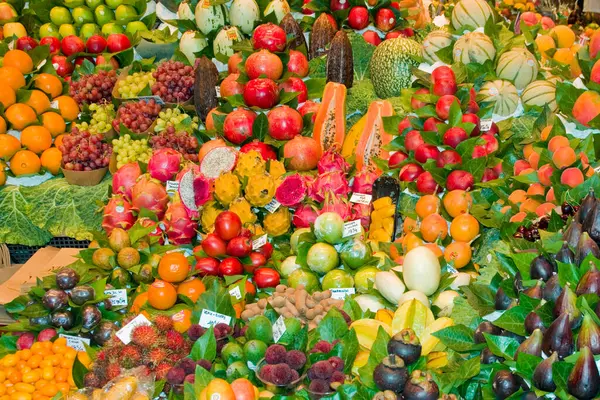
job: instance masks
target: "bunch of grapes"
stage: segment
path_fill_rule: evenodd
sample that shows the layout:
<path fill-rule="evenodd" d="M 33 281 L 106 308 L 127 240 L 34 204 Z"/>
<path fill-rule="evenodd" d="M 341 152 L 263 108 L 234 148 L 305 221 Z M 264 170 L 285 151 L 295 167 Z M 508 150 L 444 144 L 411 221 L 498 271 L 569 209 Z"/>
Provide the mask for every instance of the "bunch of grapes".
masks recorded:
<path fill-rule="evenodd" d="M 95 74 L 85 75 L 81 76 L 77 81 L 71 81 L 69 92 L 71 97 L 79 104 L 87 103 L 87 104 L 103 102 L 110 102 L 112 98 L 112 92 L 117 79 L 115 70 L 107 71 L 101 70 Z"/>
<path fill-rule="evenodd" d="M 183 121 L 190 117 L 179 108 L 169 108 L 165 110 L 160 112 L 157 121 L 155 128 L 155 132 L 160 132 L 164 130 L 170 126 L 176 127 L 178 129 L 183 129 Z M 191 120 L 191 124 L 189 124 L 189 130 L 197 129 L 199 120 L 197 116 L 194 116 Z"/>
<path fill-rule="evenodd" d="M 184 102 L 192 97 L 195 77 L 194 76 L 194 70 L 191 66 L 187 66 L 181 62 L 170 60 L 161 63 L 153 74 L 156 81 L 152 88 L 152 93 L 162 98 L 165 102 L 174 103 L 179 103 Z"/>
<path fill-rule="evenodd" d="M 194 162 L 198 162 L 199 143 L 195 137 L 184 131 L 177 132 L 173 126 L 169 126 L 165 130 L 150 138 L 150 144 L 154 150 L 165 148 L 171 148 L 181 153 L 185 159 Z"/>
<path fill-rule="evenodd" d="M 149 72 L 136 72 L 117 82 L 117 90 L 119 94 L 120 98 L 128 99 L 137 97 L 138 95 L 146 86 L 151 87 L 155 84 L 156 81 L 152 74 L 156 71 L 154 69 Z"/>
<path fill-rule="evenodd" d="M 116 132 L 120 132 L 120 124 L 123 123 L 123 125 L 133 132 L 139 133 L 147 131 L 158 116 L 161 110 L 161 106 L 156 103 L 154 99 L 147 101 L 143 100 L 136 102 L 128 102 L 121 105 L 118 110 L 116 117 L 112 122 L 112 125 Z"/>
<path fill-rule="evenodd" d="M 80 131 L 86 130 L 93 134 L 98 133 L 106 133 L 112 128 L 111 124 L 116 115 L 113 103 L 103 104 L 98 104 L 94 103 L 89 105 L 89 109 L 92 113 L 92 117 L 89 123 L 84 121 L 79 124 L 75 124 Z"/>
<path fill-rule="evenodd" d="M 126 134 L 121 137 L 112 141 L 114 151 L 116 155 L 117 167 L 118 168 L 128 163 L 141 161 L 147 163 L 152 155 L 152 150 L 148 145 L 148 140 L 144 138 L 136 140 L 132 140 L 130 134 Z"/>
<path fill-rule="evenodd" d="M 62 160 L 63 167 L 68 170 L 81 171 L 89 171 L 109 166 L 112 148 L 108 143 L 103 142 L 103 134 L 92 134 L 88 131 L 80 131 L 77 127 L 73 127 L 70 135 L 65 136 L 62 144 L 59 148 L 63 155 Z"/>

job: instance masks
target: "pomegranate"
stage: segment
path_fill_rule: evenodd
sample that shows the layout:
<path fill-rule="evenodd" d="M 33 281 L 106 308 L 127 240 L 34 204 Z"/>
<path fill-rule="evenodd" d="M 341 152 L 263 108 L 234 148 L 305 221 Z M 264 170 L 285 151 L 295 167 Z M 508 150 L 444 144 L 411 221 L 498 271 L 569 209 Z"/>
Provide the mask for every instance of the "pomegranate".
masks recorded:
<path fill-rule="evenodd" d="M 436 104 L 436 112 L 439 117 L 443 120 L 447 120 L 449 116 L 450 110 L 451 105 L 456 102 L 460 105 L 459 99 L 453 95 L 442 95 L 438 100 Z"/>
<path fill-rule="evenodd" d="M 244 85 L 236 80 L 240 77 L 238 73 L 234 73 L 229 75 L 221 82 L 220 87 L 220 93 L 221 97 L 229 97 L 238 94 L 242 94 L 244 89 Z"/>
<path fill-rule="evenodd" d="M 420 174 L 424 172 L 423 168 L 419 165 L 414 163 L 409 163 L 402 167 L 399 173 L 399 177 L 400 181 L 411 182 L 415 180 Z"/>
<path fill-rule="evenodd" d="M 444 133 L 442 138 L 443 144 L 451 147 L 456 148 L 458 144 L 467 139 L 468 139 L 468 135 L 464 129 L 459 127 L 454 127 L 449 129 Z"/>
<path fill-rule="evenodd" d="M 285 31 L 277 25 L 270 23 L 262 24 L 255 28 L 252 38 L 252 42 L 254 49 L 265 49 L 274 52 L 280 52 L 284 50 L 287 43 L 287 39 Z"/>
<path fill-rule="evenodd" d="M 306 57 L 302 52 L 295 50 L 290 50 L 289 55 L 287 66 L 287 70 L 295 74 L 300 77 L 307 77 L 309 70 L 309 66 L 308 61 Z"/>
<path fill-rule="evenodd" d="M 182 158 L 181 154 L 176 150 L 169 148 L 165 148 L 154 151 L 154 152 L 148 163 L 148 172 L 150 173 L 151 177 L 157 179 L 162 182 L 165 182 L 172 179 L 174 175 L 178 173 Z"/>
<path fill-rule="evenodd" d="M 308 95 L 308 91 L 306 85 L 302 79 L 297 77 L 290 77 L 284 82 L 279 85 L 280 89 L 284 90 L 286 92 L 290 92 L 294 93 L 295 92 L 299 93 L 297 98 L 299 103 L 304 103 L 307 99 Z"/>
<path fill-rule="evenodd" d="M 425 143 L 419 131 L 415 130 L 411 130 L 405 135 L 404 142 L 404 146 L 407 151 L 415 151 L 417 148 Z"/>
<path fill-rule="evenodd" d="M 45 37 L 40 40 L 40 45 L 44 45 L 49 46 L 50 54 L 52 55 L 57 53 L 60 51 L 61 43 L 59 39 L 55 37 L 49 36 Z"/>
<path fill-rule="evenodd" d="M 102 36 L 98 35 L 91 35 L 86 42 L 86 48 L 89 53 L 99 54 L 100 53 L 104 52 L 107 47 L 107 41 Z"/>
<path fill-rule="evenodd" d="M 298 110 L 303 117 L 307 115 L 312 113 L 312 122 L 314 123 L 316 116 L 320 106 L 320 104 L 309 100 L 308 99 Z"/>
<path fill-rule="evenodd" d="M 348 17 L 348 23 L 350 27 L 356 30 L 361 30 L 367 27 L 369 23 L 369 13 L 367 8 L 363 6 L 354 6 L 350 11 Z"/>
<path fill-rule="evenodd" d="M 129 203 L 123 195 L 118 194 L 112 196 L 104 208 L 102 223 L 102 227 L 109 236 L 114 228 L 121 228 L 127 230 L 133 225 L 136 219 L 133 213 L 133 209 L 131 203 Z"/>
<path fill-rule="evenodd" d="M 442 189 L 438 183 L 434 179 L 430 172 L 426 171 L 418 176 L 416 180 L 416 187 L 419 192 L 423 194 L 433 194 L 438 193 L 442 191 Z"/>
<path fill-rule="evenodd" d="M 246 60 L 245 65 L 245 69 L 249 79 L 254 79 L 258 78 L 262 75 L 267 78 L 274 80 L 276 80 L 280 78 L 283 72 L 283 65 L 281 59 L 276 55 L 267 50 L 263 49 L 250 55 Z"/>
<path fill-rule="evenodd" d="M 256 115 L 253 111 L 246 109 L 238 108 L 226 116 L 223 126 L 223 133 L 226 139 L 235 144 L 240 144 L 252 136 L 252 128 Z"/>
<path fill-rule="evenodd" d="M 375 46 L 378 46 L 381 42 L 382 41 L 380 37 L 375 31 L 367 30 L 362 35 L 366 42 L 367 42 Z"/>
<path fill-rule="evenodd" d="M 107 40 L 107 46 L 108 52 L 113 53 L 119 52 L 127 49 L 131 47 L 131 43 L 129 39 L 125 34 L 119 33 L 109 34 Z"/>
<path fill-rule="evenodd" d="M 251 107 L 258 107 L 264 109 L 269 109 L 276 105 L 279 101 L 279 90 L 277 85 L 272 79 L 258 78 L 249 81 L 245 86 L 243 94 L 243 97 L 246 104 Z"/>
<path fill-rule="evenodd" d="M 321 148 L 319 143 L 311 137 L 306 137 L 298 135 L 284 145 L 284 157 L 289 159 L 289 169 L 297 171 L 308 171 L 316 168 L 318 162 L 321 156 Z"/>
<path fill-rule="evenodd" d="M 239 69 L 238 66 L 243 60 L 241 53 L 235 53 L 229 58 L 228 63 L 228 71 L 230 74 L 235 73 L 239 73 Z"/>
<path fill-rule="evenodd" d="M 375 19 L 375 26 L 382 31 L 387 32 L 391 30 L 395 27 L 396 23 L 396 17 L 393 11 L 389 8 L 381 8 L 376 12 Z"/>
<path fill-rule="evenodd" d="M 258 152 L 264 160 L 277 160 L 277 154 L 273 147 L 273 146 L 267 144 L 256 140 L 246 144 L 240 148 L 240 152 L 245 153 L 253 150 Z"/>
<path fill-rule="evenodd" d="M 303 127 L 303 120 L 300 113 L 286 105 L 275 108 L 268 112 L 267 116 L 268 120 L 268 132 L 271 137 L 277 140 L 289 140 L 293 138 L 297 135 L 301 134 Z"/>
<path fill-rule="evenodd" d="M 429 90 L 425 88 L 421 88 L 417 90 L 416 90 L 414 94 L 411 98 L 411 106 L 413 110 L 416 110 L 426 106 L 428 104 L 425 102 L 417 99 L 415 96 L 420 95 L 427 95 L 429 94 Z"/>
<path fill-rule="evenodd" d="M 436 146 L 429 144 L 421 144 L 415 151 L 414 157 L 418 162 L 422 163 L 426 163 L 430 159 L 436 160 L 439 156 L 440 152 Z"/>
<path fill-rule="evenodd" d="M 462 159 L 459 153 L 453 150 L 443 150 L 440 154 L 436 162 L 437 167 L 442 168 L 446 165 L 460 164 L 462 163 Z"/>
<path fill-rule="evenodd" d="M 469 190 L 473 188 L 474 183 L 474 179 L 472 175 L 468 172 L 460 170 L 454 170 L 448 175 L 446 183 L 446 187 L 448 191 L 457 190 L 455 189 L 465 190 Z"/>
<path fill-rule="evenodd" d="M 129 200 L 131 197 L 131 191 L 133 186 L 142 173 L 141 169 L 138 163 L 131 162 L 124 165 L 120 168 L 113 174 L 112 183 L 112 194 L 124 194 Z"/>
<path fill-rule="evenodd" d="M 394 169 L 399 168 L 402 163 L 407 159 L 408 159 L 408 155 L 405 152 L 401 151 L 397 151 L 390 155 L 390 156 L 388 160 L 388 166 L 390 169 Z"/>
<path fill-rule="evenodd" d="M 207 115 L 205 122 L 206 129 L 210 131 L 215 129 L 213 116 L 216 115 L 224 115 L 224 113 L 218 111 L 216 107 L 212 109 L 211 109 Z"/>
<path fill-rule="evenodd" d="M 142 209 L 147 209 L 156 214 L 159 219 L 163 217 L 169 198 L 165 188 L 160 181 L 153 179 L 148 175 L 142 175 L 137 181 L 132 190 L 132 205 L 134 210 L 138 212 Z"/>

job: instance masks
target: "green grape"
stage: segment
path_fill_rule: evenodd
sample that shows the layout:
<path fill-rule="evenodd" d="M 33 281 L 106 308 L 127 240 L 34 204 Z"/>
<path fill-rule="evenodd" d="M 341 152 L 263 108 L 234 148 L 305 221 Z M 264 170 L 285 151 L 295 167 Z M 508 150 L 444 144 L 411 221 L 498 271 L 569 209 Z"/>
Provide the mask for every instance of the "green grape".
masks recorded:
<path fill-rule="evenodd" d="M 136 72 L 117 82 L 117 90 L 121 98 L 133 98 L 138 97 L 138 94 L 146 87 L 151 87 L 155 83 L 155 79 L 152 76 L 152 74 L 153 70 L 149 72 Z"/>

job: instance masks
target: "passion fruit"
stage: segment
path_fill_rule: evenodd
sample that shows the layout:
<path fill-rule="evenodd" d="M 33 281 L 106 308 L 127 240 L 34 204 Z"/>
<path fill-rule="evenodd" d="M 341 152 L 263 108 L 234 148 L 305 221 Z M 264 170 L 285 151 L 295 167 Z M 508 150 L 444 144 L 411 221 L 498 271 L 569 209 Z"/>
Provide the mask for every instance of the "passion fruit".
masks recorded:
<path fill-rule="evenodd" d="M 139 283 L 149 283 L 153 282 L 154 278 L 152 274 L 152 266 L 149 264 L 143 264 L 140 268 L 139 272 L 133 276 L 134 280 Z"/>
<path fill-rule="evenodd" d="M 92 337 L 95 343 L 101 346 L 108 342 L 112 337 L 114 333 L 119 329 L 113 322 L 109 321 L 102 321 L 96 328 L 92 333 Z"/>
<path fill-rule="evenodd" d="M 131 242 L 128 233 L 124 229 L 120 228 L 114 228 L 111 233 L 108 239 L 110 248 L 117 252 L 127 247 L 131 247 Z"/>
<path fill-rule="evenodd" d="M 53 313 L 51 319 L 51 323 L 54 327 L 59 328 L 63 328 L 64 330 L 68 330 L 72 328 L 74 324 L 74 319 L 73 314 L 69 311 L 60 311 Z"/>
<path fill-rule="evenodd" d="M 82 305 L 88 301 L 92 301 L 95 297 L 95 291 L 91 286 L 84 285 L 78 286 L 73 288 L 70 293 L 70 297 L 72 302 L 77 305 Z"/>
<path fill-rule="evenodd" d="M 96 250 L 93 254 L 92 259 L 93 264 L 99 268 L 106 270 L 112 269 L 111 258 L 115 256 L 114 251 L 108 248 L 101 248 Z"/>
<path fill-rule="evenodd" d="M 102 315 L 99 309 L 94 305 L 87 305 L 82 308 L 81 312 L 82 320 L 82 328 L 86 330 L 90 330 L 100 323 L 101 319 L 102 319 Z"/>
<path fill-rule="evenodd" d="M 49 289 L 42 298 L 43 306 L 52 311 L 56 311 L 67 307 L 68 303 L 68 297 L 65 291 L 58 289 Z"/>
<path fill-rule="evenodd" d="M 51 324 L 51 317 L 49 314 L 47 315 L 37 317 L 33 317 L 29 318 L 29 322 L 31 326 L 47 326 Z"/>
<path fill-rule="evenodd" d="M 73 289 L 77 284 L 79 282 L 80 278 L 76 271 L 70 268 L 65 267 L 60 270 L 56 273 L 56 283 L 59 288 L 63 290 Z"/>
<path fill-rule="evenodd" d="M 117 262 L 120 267 L 127 269 L 131 268 L 136 265 L 140 263 L 140 253 L 135 249 L 131 247 L 125 247 L 118 252 L 117 258 Z"/>

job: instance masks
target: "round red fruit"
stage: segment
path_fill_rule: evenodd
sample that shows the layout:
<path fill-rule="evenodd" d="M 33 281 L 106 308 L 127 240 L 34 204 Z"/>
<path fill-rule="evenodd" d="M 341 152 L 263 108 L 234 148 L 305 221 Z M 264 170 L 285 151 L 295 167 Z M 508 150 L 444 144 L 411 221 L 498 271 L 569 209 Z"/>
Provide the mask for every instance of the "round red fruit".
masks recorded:
<path fill-rule="evenodd" d="M 40 45 L 45 45 L 49 47 L 50 54 L 55 54 L 59 52 L 61 47 L 61 43 L 59 39 L 55 37 L 50 36 L 46 37 L 45 37 L 40 40 Z"/>
<path fill-rule="evenodd" d="M 401 151 L 397 151 L 390 155 L 390 156 L 388 160 L 388 166 L 390 169 L 394 169 L 400 167 L 401 164 L 407 159 L 408 159 L 408 155 L 405 152 Z"/>
<path fill-rule="evenodd" d="M 62 77 L 69 75 L 73 72 L 74 68 L 73 63 L 69 62 L 66 56 L 58 55 L 54 55 L 51 60 L 54 67 L 58 75 Z"/>
<path fill-rule="evenodd" d="M 423 168 L 417 164 L 409 163 L 402 167 L 399 173 L 399 177 L 400 181 L 411 182 L 415 180 L 420 174 L 424 172 Z"/>
<path fill-rule="evenodd" d="M 410 130 L 406 135 L 404 139 L 404 146 L 407 151 L 415 151 L 417 148 L 425 143 L 419 131 L 415 130 Z"/>
<path fill-rule="evenodd" d="M 356 30 L 361 30 L 367 27 L 369 23 L 369 13 L 367 8 L 363 6 L 356 6 L 351 9 L 348 16 L 348 23 L 350 27 Z"/>
<path fill-rule="evenodd" d="M 480 108 L 476 101 L 472 100 L 471 99 L 468 103 L 467 107 L 466 112 L 469 113 L 475 114 L 479 112 Z"/>
<path fill-rule="evenodd" d="M 250 55 L 246 60 L 245 65 L 245 69 L 249 79 L 255 79 L 262 76 L 274 80 L 276 80 L 280 78 L 283 72 L 283 64 L 280 58 L 276 55 L 267 50 L 263 49 Z"/>
<path fill-rule="evenodd" d="M 433 85 L 432 93 L 438 96 L 449 95 L 454 95 L 457 90 L 457 86 L 455 81 L 451 80 L 437 80 Z"/>
<path fill-rule="evenodd" d="M 229 58 L 228 63 L 228 71 L 230 74 L 235 73 L 239 73 L 239 69 L 238 66 L 243 60 L 242 55 L 239 53 L 235 53 Z"/>
<path fill-rule="evenodd" d="M 280 282 L 280 276 L 278 272 L 271 268 L 257 268 L 254 272 L 253 280 L 259 289 L 276 287 Z"/>
<path fill-rule="evenodd" d="M 490 129 L 486 132 L 494 135 L 500 134 L 499 133 L 499 129 L 495 122 L 492 122 Z"/>
<path fill-rule="evenodd" d="M 440 66 L 433 70 L 431 75 L 432 83 L 434 83 L 437 81 L 444 80 L 448 80 L 456 82 L 455 74 L 451 68 L 447 66 Z"/>
<path fill-rule="evenodd" d="M 382 8 L 377 11 L 375 18 L 375 26 L 382 31 L 386 32 L 391 30 L 395 27 L 396 23 L 396 17 L 394 13 L 391 9 L 387 8 Z"/>
<path fill-rule="evenodd" d="M 473 151 L 471 157 L 474 159 L 484 157 L 487 155 L 487 152 L 484 145 L 476 145 L 475 147 L 474 145 Z"/>
<path fill-rule="evenodd" d="M 223 126 L 223 133 L 226 139 L 235 144 L 240 144 L 252 136 L 252 128 L 256 115 L 253 111 L 239 108 L 226 116 Z"/>
<path fill-rule="evenodd" d="M 242 264 L 237 258 L 229 257 L 221 261 L 218 268 L 220 276 L 229 276 L 238 275 L 242 274 L 244 270 Z"/>
<path fill-rule="evenodd" d="M 439 118 L 443 120 L 447 120 L 449 116 L 450 110 L 451 105 L 456 102 L 460 105 L 458 98 L 452 95 L 442 95 L 438 100 L 436 104 L 436 112 Z"/>
<path fill-rule="evenodd" d="M 492 168 L 486 168 L 483 175 L 482 180 L 482 182 L 485 182 L 497 179 L 499 176 L 499 174 Z"/>
<path fill-rule="evenodd" d="M 459 127 L 452 127 L 446 131 L 443 135 L 443 144 L 451 147 L 455 149 L 459 143 L 469 138 L 466 132 L 463 128 Z"/>
<path fill-rule="evenodd" d="M 242 94 L 244 89 L 244 84 L 237 81 L 239 77 L 238 73 L 228 75 L 221 83 L 220 86 L 220 97 L 228 97 L 239 94 Z"/>
<path fill-rule="evenodd" d="M 218 275 L 218 269 L 220 262 L 216 258 L 208 257 L 196 257 L 196 261 L 195 270 L 200 272 L 200 275 L 203 276 L 209 275 L 214 276 Z M 201 246 L 200 249 L 196 248 L 193 250 L 196 252 L 201 250 Z"/>
<path fill-rule="evenodd" d="M 215 220 L 215 232 L 219 237 L 225 241 L 228 241 L 240 235 L 242 228 L 242 223 L 240 217 L 236 213 L 229 211 L 224 211 L 219 214 Z"/>
<path fill-rule="evenodd" d="M 86 60 L 93 64 L 94 62 L 93 58 L 89 56 L 85 56 L 81 57 L 76 57 L 75 62 L 74 61 L 75 66 L 81 66 L 85 60 Z"/>
<path fill-rule="evenodd" d="M 127 49 L 131 47 L 131 43 L 129 39 L 125 34 L 119 33 L 109 34 L 107 40 L 107 44 L 108 52 L 113 53 L 122 51 Z"/>
<path fill-rule="evenodd" d="M 398 130 L 399 134 L 403 134 L 405 130 L 411 128 L 411 123 L 409 118 L 407 117 L 406 117 L 399 123 L 398 128 Z"/>
<path fill-rule="evenodd" d="M 474 183 L 474 179 L 472 175 L 468 172 L 460 170 L 454 170 L 448 175 L 446 183 L 446 187 L 448 191 L 457 190 L 469 190 L 473 188 Z"/>
<path fill-rule="evenodd" d="M 307 115 L 312 113 L 312 122 L 314 123 L 316 116 L 320 106 L 320 104 L 309 100 L 308 99 L 298 110 L 303 117 Z"/>
<path fill-rule="evenodd" d="M 314 11 L 304 6 L 302 8 L 302 13 L 305 15 L 310 15 L 314 14 Z M 303 0 L 303 4 L 305 5 L 311 2 L 311 0 Z"/>
<path fill-rule="evenodd" d="M 94 63 L 98 66 L 110 64 L 111 67 L 116 70 L 120 67 L 119 64 L 118 59 L 117 61 L 116 57 L 112 57 L 108 60 L 101 54 L 96 57 L 96 63 Z"/>
<path fill-rule="evenodd" d="M 488 155 L 493 153 L 498 150 L 499 146 L 498 140 L 496 138 L 493 134 L 489 133 L 485 133 L 480 137 L 485 140 L 485 148 Z"/>
<path fill-rule="evenodd" d="M 61 44 L 61 50 L 64 55 L 68 57 L 74 54 L 84 52 L 85 50 L 85 46 L 83 40 L 77 36 L 73 35 L 69 35 L 62 39 Z"/>
<path fill-rule="evenodd" d="M 384 38 L 386 40 L 394 39 L 400 37 L 404 37 L 404 34 L 400 31 L 391 31 L 387 33 L 386 34 Z"/>
<path fill-rule="evenodd" d="M 91 35 L 93 36 L 89 37 L 86 43 L 86 48 L 89 53 L 99 54 L 100 53 L 104 52 L 107 47 L 107 41 L 102 36 L 98 35 Z"/>
<path fill-rule="evenodd" d="M 38 42 L 34 39 L 33 38 L 28 36 L 24 36 L 17 39 L 16 44 L 16 48 L 19 50 L 25 51 L 29 51 L 33 49 L 38 46 Z"/>
<path fill-rule="evenodd" d="M 266 243 L 266 244 L 258 249 L 257 252 L 261 254 L 265 257 L 266 261 L 270 259 L 273 252 L 273 247 L 271 243 L 269 242 Z"/>
<path fill-rule="evenodd" d="M 270 23 L 260 25 L 255 29 L 252 37 L 252 41 L 254 49 L 265 49 L 274 52 L 280 52 L 285 49 L 287 41 L 286 33 L 282 28 L 277 25 Z"/>
<path fill-rule="evenodd" d="M 350 4 L 349 0 L 330 0 L 330 9 L 332 12 L 344 10 L 349 8 Z"/>
<path fill-rule="evenodd" d="M 301 114 L 288 106 L 285 105 L 271 110 L 267 113 L 268 123 L 268 132 L 271 137 L 277 140 L 289 140 L 302 133 L 303 125 L 303 120 Z"/>
<path fill-rule="evenodd" d="M 465 123 L 471 123 L 475 125 L 473 129 L 470 134 L 470 136 L 478 136 L 480 133 L 480 121 L 479 117 L 475 114 L 469 113 L 465 113 L 462 117 L 462 122 Z"/>
<path fill-rule="evenodd" d="M 269 109 L 275 106 L 279 101 L 279 90 L 277 85 L 273 80 L 262 78 L 253 79 L 246 83 L 244 90 L 243 97 L 246 104 L 251 107 L 258 107 L 264 109 Z"/>
<path fill-rule="evenodd" d="M 299 93 L 297 98 L 299 103 L 303 103 L 307 100 L 308 94 L 306 85 L 302 79 L 297 77 L 291 77 L 281 84 L 280 83 L 280 88 L 286 92 L 295 92 Z"/>
<path fill-rule="evenodd" d="M 249 256 L 251 260 L 252 266 L 254 269 L 266 265 L 267 261 L 267 260 L 264 255 L 258 252 L 252 252 Z"/>
<path fill-rule="evenodd" d="M 261 156 L 265 160 L 277 160 L 277 154 L 272 146 L 262 142 L 255 140 L 251 142 L 244 145 L 240 148 L 240 152 L 245 153 L 252 151 L 257 151 Z"/>
<path fill-rule="evenodd" d="M 424 131 L 436 132 L 438 131 L 437 124 L 440 124 L 444 122 L 439 120 L 433 117 L 429 117 L 424 123 L 423 127 Z"/>
<path fill-rule="evenodd" d="M 462 159 L 459 153 L 453 150 L 443 150 L 436 161 L 436 167 L 442 168 L 446 165 L 453 165 L 462 163 Z"/>
<path fill-rule="evenodd" d="M 439 156 L 440 152 L 436 146 L 429 144 L 423 144 L 415 150 L 414 158 L 421 163 L 426 163 L 430 159 L 436 160 Z"/>
<path fill-rule="evenodd" d="M 321 146 L 316 140 L 311 137 L 306 137 L 298 135 L 291 140 L 285 143 L 284 148 L 284 157 L 290 159 L 288 165 L 290 170 L 301 171 L 308 171 L 316 168 L 318 162 L 321 157 Z"/>
<path fill-rule="evenodd" d="M 230 240 L 227 245 L 227 255 L 241 258 L 249 256 L 252 251 L 252 241 L 250 238 L 242 236 L 237 236 Z"/>
<path fill-rule="evenodd" d="M 415 36 L 415 33 L 412 27 L 406 27 L 400 31 L 403 36 L 407 37 L 411 37 Z M 393 5 L 395 3 L 392 3 L 392 7 Z M 394 8 L 396 8 L 395 6 Z M 398 7 L 397 9 L 399 9 Z"/>
<path fill-rule="evenodd" d="M 423 101 L 416 98 L 417 95 L 427 95 L 430 93 L 428 89 L 424 88 L 421 88 L 416 90 L 414 94 L 411 98 L 411 106 L 413 110 L 416 110 L 426 106 L 428 104 L 427 103 Z"/>
<path fill-rule="evenodd" d="M 306 57 L 302 52 L 295 50 L 290 50 L 289 55 L 287 66 L 287 70 L 292 73 L 293 73 L 302 78 L 307 76 L 309 71 L 309 66 L 308 61 Z"/>
<path fill-rule="evenodd" d="M 368 30 L 362 33 L 362 35 L 366 42 L 367 42 L 375 46 L 378 46 L 382 41 L 381 37 L 374 31 Z"/>
<path fill-rule="evenodd" d="M 442 189 L 438 183 L 434 179 L 430 172 L 426 171 L 418 176 L 416 180 L 416 187 L 419 192 L 423 194 L 434 194 L 442 191 Z"/>
<path fill-rule="evenodd" d="M 211 233 L 206 236 L 201 242 L 201 246 L 204 252 L 210 257 L 217 258 L 222 257 L 226 255 L 226 245 L 225 241 L 215 234 Z"/>

